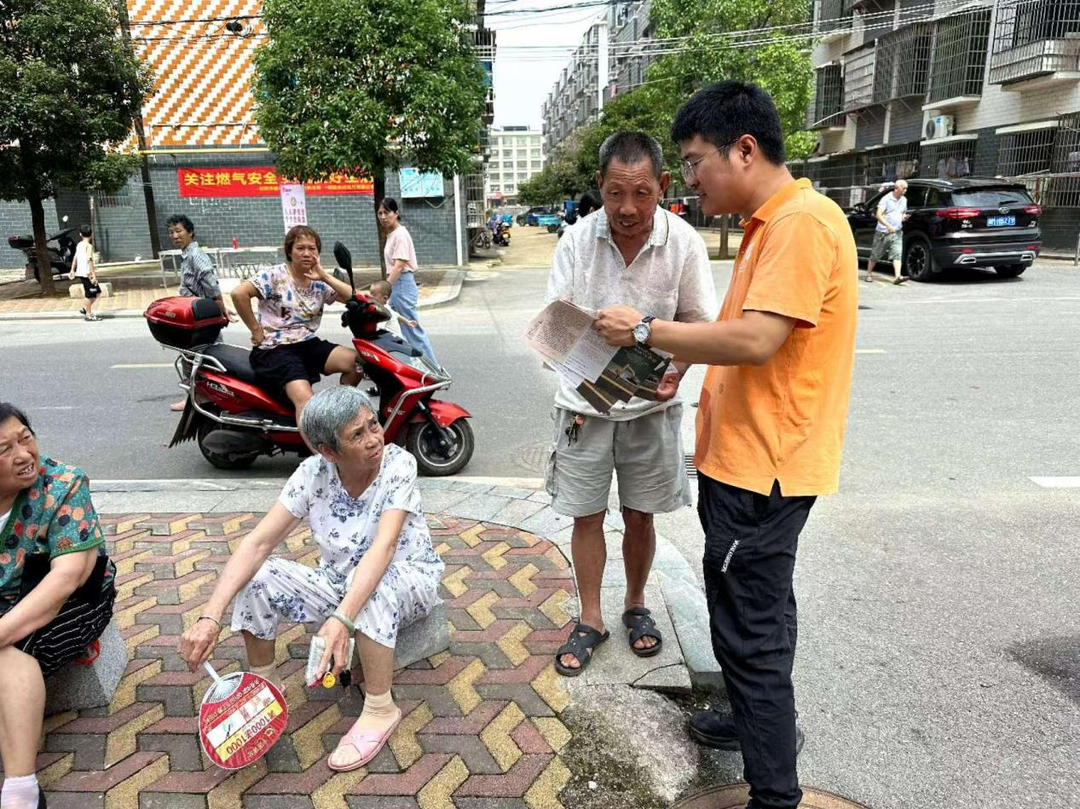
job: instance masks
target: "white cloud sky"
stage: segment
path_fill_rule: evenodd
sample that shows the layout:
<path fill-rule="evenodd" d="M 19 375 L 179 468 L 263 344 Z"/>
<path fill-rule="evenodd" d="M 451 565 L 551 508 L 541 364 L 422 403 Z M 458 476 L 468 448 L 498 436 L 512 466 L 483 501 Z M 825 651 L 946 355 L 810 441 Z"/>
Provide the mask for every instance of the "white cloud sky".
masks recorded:
<path fill-rule="evenodd" d="M 540 15 L 518 14 L 487 16 L 487 26 L 497 31 L 495 65 L 494 69 L 495 115 L 494 126 L 529 125 L 539 129 L 542 123 L 541 106 L 585 32 L 604 9 L 594 8 L 569 10 Z M 485 11 L 570 5 L 566 0 L 511 0 L 502 2 L 489 0 Z M 566 46 L 566 50 L 540 58 L 538 54 L 517 50 L 512 46 L 531 46 L 535 45 Z"/>

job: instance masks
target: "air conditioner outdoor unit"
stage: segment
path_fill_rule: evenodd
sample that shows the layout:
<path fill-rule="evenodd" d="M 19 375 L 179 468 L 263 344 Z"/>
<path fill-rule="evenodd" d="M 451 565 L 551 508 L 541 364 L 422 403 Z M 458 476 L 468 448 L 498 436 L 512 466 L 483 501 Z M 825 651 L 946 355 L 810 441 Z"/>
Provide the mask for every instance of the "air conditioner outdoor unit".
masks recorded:
<path fill-rule="evenodd" d="M 927 140 L 939 139 L 953 135 L 955 130 L 955 120 L 953 116 L 949 115 L 938 115 L 929 118 L 926 124 L 925 131 L 925 136 Z"/>

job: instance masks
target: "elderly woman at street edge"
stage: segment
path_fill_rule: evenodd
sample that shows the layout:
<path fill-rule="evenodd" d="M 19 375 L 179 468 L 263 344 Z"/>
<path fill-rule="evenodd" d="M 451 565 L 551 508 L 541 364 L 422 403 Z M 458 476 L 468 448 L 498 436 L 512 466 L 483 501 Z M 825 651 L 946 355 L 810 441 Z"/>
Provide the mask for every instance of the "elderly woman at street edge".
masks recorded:
<path fill-rule="evenodd" d="M 41 456 L 27 415 L 9 403 L 0 403 L 0 682 L 0 751 L 5 775 L 0 802 L 5 809 L 38 809 L 46 804 L 36 779 L 36 758 L 42 731 L 46 692 L 46 677 L 84 655 L 111 620 L 115 594 L 115 567 L 106 555 L 104 536 L 91 501 L 89 482 L 82 470 Z"/>
<path fill-rule="evenodd" d="M 402 715 L 390 692 L 397 632 L 428 613 L 439 602 L 437 591 L 444 565 L 433 549 L 416 482 L 416 461 L 397 445 L 386 445 L 373 405 L 364 394 L 351 387 L 337 386 L 315 394 L 301 413 L 300 430 L 317 454 L 305 460 L 291 477 L 276 504 L 233 553 L 199 620 L 181 638 L 178 651 L 193 670 L 208 659 L 216 645 L 225 609 L 235 596 L 231 627 L 243 635 L 250 670 L 279 685 L 274 655 L 279 620 L 298 623 L 322 622 L 318 633 L 325 641 L 327 650 L 318 670 L 338 674 L 352 663 L 346 658 L 349 638 L 355 633 L 366 690 L 362 714 L 328 759 L 330 768 L 341 772 L 360 768 L 373 759 L 392 734 Z M 321 557 L 316 569 L 269 554 L 306 516 Z"/>

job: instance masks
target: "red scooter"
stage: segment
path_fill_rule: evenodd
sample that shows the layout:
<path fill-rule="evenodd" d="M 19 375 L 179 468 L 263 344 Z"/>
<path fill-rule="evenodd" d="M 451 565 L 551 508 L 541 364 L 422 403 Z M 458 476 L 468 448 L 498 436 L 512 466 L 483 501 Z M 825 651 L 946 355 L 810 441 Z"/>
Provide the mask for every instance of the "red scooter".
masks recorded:
<path fill-rule="evenodd" d="M 227 321 L 214 300 L 173 297 L 155 301 L 144 313 L 151 331 L 160 344 L 179 353 L 175 363 L 182 389 L 187 391 L 187 403 L 169 447 L 195 438 L 204 457 L 218 469 L 246 469 L 260 456 L 292 452 L 304 457 L 311 453 L 297 429 L 294 408 L 258 387 L 247 349 L 214 342 Z M 351 254 L 339 241 L 334 248 L 335 259 L 348 275 L 354 291 L 342 316 L 342 324 L 350 329 L 364 375 L 378 387 L 378 409 L 386 441 L 401 444 L 416 458 L 420 473 L 432 476 L 454 475 L 471 460 L 475 442 L 467 411 L 458 405 L 433 398 L 435 392 L 449 387 L 452 381 L 447 372 L 392 333 L 379 327 L 390 317 L 388 311 L 354 289 Z"/>

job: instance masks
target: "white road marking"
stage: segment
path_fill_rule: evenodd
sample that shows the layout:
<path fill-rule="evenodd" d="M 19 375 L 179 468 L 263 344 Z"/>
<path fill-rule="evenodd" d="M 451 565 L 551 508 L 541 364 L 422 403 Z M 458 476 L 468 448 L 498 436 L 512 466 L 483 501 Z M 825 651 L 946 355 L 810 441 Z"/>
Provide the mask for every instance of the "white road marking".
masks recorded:
<path fill-rule="evenodd" d="M 884 354 L 887 352 L 883 349 L 855 349 L 855 354 Z"/>
<path fill-rule="evenodd" d="M 124 363 L 120 364 L 116 364 L 111 366 L 112 369 L 147 369 L 170 368 L 174 367 L 173 363 Z"/>
<path fill-rule="evenodd" d="M 1041 487 L 1048 488 L 1080 488 L 1080 476 L 1044 477 L 1038 477 L 1034 476 L 1029 479 Z"/>
<path fill-rule="evenodd" d="M 949 304 L 972 303 L 1001 302 L 1055 302 L 1080 300 L 1079 296 L 1063 296 L 1043 297 L 1039 296 L 1021 297 L 969 297 L 917 299 L 903 302 L 909 304 L 931 304 L 944 303 Z"/>

